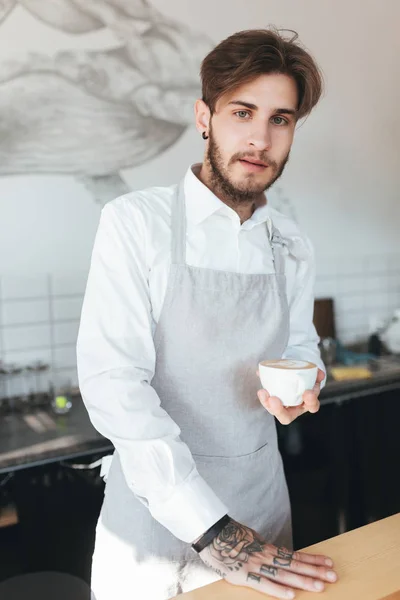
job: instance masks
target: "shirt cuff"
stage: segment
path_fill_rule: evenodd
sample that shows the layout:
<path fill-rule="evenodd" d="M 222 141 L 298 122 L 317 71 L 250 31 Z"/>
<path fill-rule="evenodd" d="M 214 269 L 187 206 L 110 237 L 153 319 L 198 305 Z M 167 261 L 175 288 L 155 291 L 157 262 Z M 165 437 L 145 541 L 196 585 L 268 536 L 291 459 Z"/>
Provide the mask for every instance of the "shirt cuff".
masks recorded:
<path fill-rule="evenodd" d="M 201 476 L 195 468 L 189 477 L 177 487 L 171 496 L 160 504 L 150 503 L 148 507 L 153 517 L 165 527 L 176 537 L 187 543 L 192 543 L 206 532 L 215 523 L 228 513 L 228 509 L 221 501 Z"/>

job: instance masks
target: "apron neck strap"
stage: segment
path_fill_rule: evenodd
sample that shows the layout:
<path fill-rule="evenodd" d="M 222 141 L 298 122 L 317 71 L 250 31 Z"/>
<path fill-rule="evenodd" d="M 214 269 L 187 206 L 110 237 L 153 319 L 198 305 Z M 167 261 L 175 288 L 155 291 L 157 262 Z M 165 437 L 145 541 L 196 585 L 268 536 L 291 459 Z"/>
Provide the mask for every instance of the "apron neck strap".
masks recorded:
<path fill-rule="evenodd" d="M 276 275 L 284 275 L 285 273 L 285 268 L 284 255 L 282 247 L 278 247 L 271 244 L 274 262 L 274 266 Z"/>
<path fill-rule="evenodd" d="M 182 265 L 186 264 L 186 213 L 185 206 L 184 179 L 178 185 L 176 192 L 173 197 L 171 216 L 171 242 L 172 264 Z M 285 273 L 284 248 L 280 242 L 281 236 L 278 230 L 273 225 L 272 230 L 272 239 L 270 239 L 274 263 L 275 273 L 280 275 Z M 266 226 L 266 231 L 269 239 L 270 238 L 267 223 Z"/>
<path fill-rule="evenodd" d="M 172 263 L 182 265 L 186 263 L 186 213 L 185 206 L 184 181 L 181 181 L 178 185 L 177 190 L 173 197 L 171 220 L 171 241 Z"/>
<path fill-rule="evenodd" d="M 278 229 L 272 224 L 272 229 L 271 234 L 269 237 L 272 250 L 275 271 L 276 275 L 285 275 L 285 247 L 283 239 Z"/>

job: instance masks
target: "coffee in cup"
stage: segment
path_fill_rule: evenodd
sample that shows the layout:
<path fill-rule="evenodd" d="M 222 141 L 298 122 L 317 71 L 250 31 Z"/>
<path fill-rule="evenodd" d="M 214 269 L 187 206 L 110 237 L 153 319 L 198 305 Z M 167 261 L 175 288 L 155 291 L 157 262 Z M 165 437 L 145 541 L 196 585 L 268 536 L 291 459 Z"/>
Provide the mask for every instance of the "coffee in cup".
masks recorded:
<path fill-rule="evenodd" d="M 278 397 L 282 402 L 284 406 L 296 406 L 302 404 L 303 400 L 303 395 L 306 390 L 312 390 L 316 382 L 318 370 L 318 366 L 311 362 L 294 359 L 278 359 L 259 362 L 259 373 L 262 387 L 267 390 L 270 395 Z"/>

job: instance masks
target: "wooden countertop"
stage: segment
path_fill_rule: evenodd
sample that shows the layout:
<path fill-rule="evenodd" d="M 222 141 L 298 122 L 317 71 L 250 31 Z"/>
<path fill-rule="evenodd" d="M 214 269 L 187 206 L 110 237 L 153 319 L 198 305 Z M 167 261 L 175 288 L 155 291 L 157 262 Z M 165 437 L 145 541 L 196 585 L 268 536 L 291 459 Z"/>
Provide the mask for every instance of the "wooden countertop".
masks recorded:
<path fill-rule="evenodd" d="M 319 543 L 304 549 L 311 552 L 329 555 L 334 561 L 339 580 L 336 584 L 326 584 L 326 590 L 321 593 L 315 593 L 296 590 L 296 599 L 307 600 L 315 600 L 319 597 L 324 600 L 400 600 L 400 513 L 393 516 Z M 175 600 L 253 600 L 270 599 L 270 596 L 241 587 L 231 585 L 224 581 L 219 581 L 215 583 L 185 594 L 179 595 Z"/>

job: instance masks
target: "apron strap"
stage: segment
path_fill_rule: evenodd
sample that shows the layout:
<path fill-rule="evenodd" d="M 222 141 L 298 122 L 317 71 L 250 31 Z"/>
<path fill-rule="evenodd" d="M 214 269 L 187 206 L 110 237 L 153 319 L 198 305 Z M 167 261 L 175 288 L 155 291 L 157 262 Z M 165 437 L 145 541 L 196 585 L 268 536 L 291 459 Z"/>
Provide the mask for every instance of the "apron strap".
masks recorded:
<path fill-rule="evenodd" d="M 178 184 L 176 192 L 173 197 L 171 216 L 171 252 L 172 264 L 182 265 L 186 264 L 186 217 L 184 187 L 184 179 Z M 275 270 L 276 275 L 285 275 L 285 253 L 284 246 L 280 232 L 272 225 L 271 239 L 269 233 L 268 227 L 266 224 L 267 234 L 270 240 Z"/>
<path fill-rule="evenodd" d="M 184 185 L 184 181 L 181 181 L 178 186 L 173 198 L 171 216 L 171 244 L 172 264 L 177 264 L 182 265 L 186 263 L 186 215 L 185 206 Z"/>
<path fill-rule="evenodd" d="M 274 262 L 275 272 L 276 275 L 285 275 L 285 247 L 282 236 L 277 228 L 272 224 L 272 228 L 270 240 Z"/>

